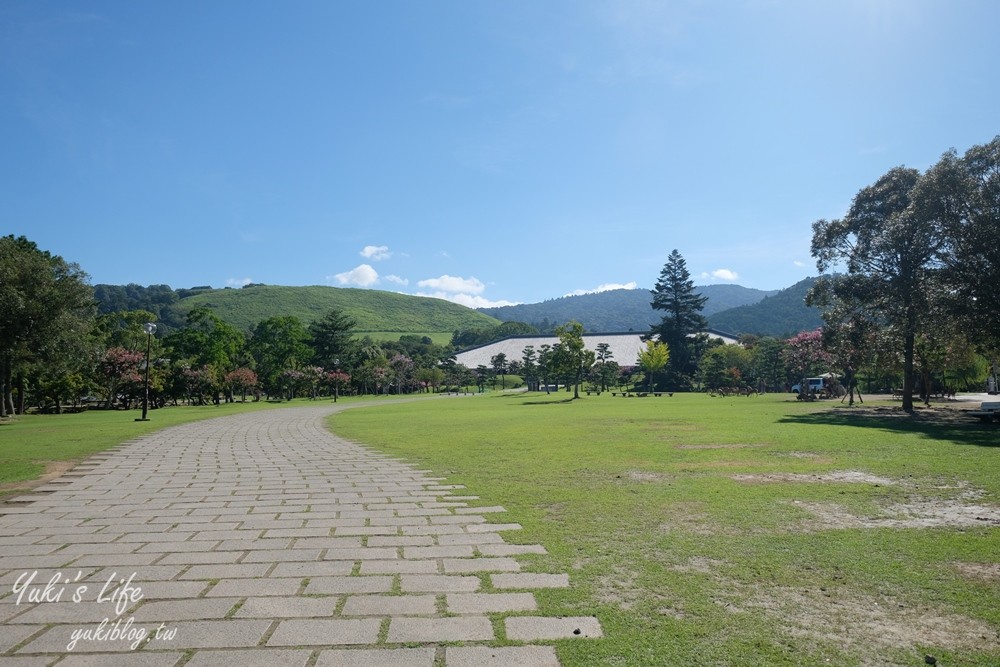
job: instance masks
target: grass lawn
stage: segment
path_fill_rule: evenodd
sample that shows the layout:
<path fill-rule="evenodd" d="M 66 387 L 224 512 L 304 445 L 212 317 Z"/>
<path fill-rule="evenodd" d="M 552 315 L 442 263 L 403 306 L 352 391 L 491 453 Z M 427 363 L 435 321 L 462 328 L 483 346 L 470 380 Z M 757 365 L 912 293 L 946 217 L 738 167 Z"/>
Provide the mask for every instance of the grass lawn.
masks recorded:
<path fill-rule="evenodd" d="M 606 638 L 558 642 L 559 658 L 567 665 L 921 665 L 930 654 L 942 665 L 999 665 L 1000 654 L 1000 429 L 968 420 L 928 422 L 900 417 L 887 408 L 854 412 L 835 404 L 801 404 L 784 395 L 724 399 L 695 395 L 630 400 L 605 394 L 567 403 L 564 395 L 532 394 L 442 399 L 344 412 L 331 418 L 335 432 L 434 470 L 491 505 L 502 504 L 508 511 L 492 520 L 521 523 L 523 530 L 505 533 L 507 541 L 544 544 L 549 554 L 518 557 L 525 571 L 570 573 L 572 588 L 536 592 L 542 615 L 597 615 Z"/>

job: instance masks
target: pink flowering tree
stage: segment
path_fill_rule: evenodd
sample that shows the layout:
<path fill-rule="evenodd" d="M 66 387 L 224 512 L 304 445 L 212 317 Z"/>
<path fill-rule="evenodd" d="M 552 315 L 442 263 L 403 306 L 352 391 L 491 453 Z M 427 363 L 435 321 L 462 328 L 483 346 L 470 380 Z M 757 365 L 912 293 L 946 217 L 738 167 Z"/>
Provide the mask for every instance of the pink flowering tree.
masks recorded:
<path fill-rule="evenodd" d="M 404 386 L 408 389 L 413 379 L 415 365 L 412 359 L 404 354 L 396 354 L 390 360 L 390 366 L 396 385 L 396 393 L 399 394 L 403 393 Z"/>
<path fill-rule="evenodd" d="M 182 375 L 185 393 L 189 403 L 204 405 L 207 401 L 207 397 L 213 393 L 216 387 L 216 374 L 210 366 L 192 367 L 188 366 L 182 369 Z"/>
<path fill-rule="evenodd" d="M 799 333 L 786 341 L 786 346 L 782 351 L 781 355 L 786 367 L 798 377 L 802 379 L 801 386 L 803 391 L 807 390 L 805 378 L 829 371 L 834 363 L 834 357 L 831 353 L 824 349 L 822 333 L 819 329 L 812 331 Z"/>
<path fill-rule="evenodd" d="M 341 387 L 349 384 L 351 380 L 351 376 L 345 372 L 337 370 L 328 372 L 326 378 L 327 383 L 333 388 L 334 396 L 334 402 L 337 402 Z"/>
<path fill-rule="evenodd" d="M 246 402 L 246 391 L 255 389 L 258 385 L 258 376 L 252 369 L 241 367 L 227 373 L 223 381 L 231 395 L 240 394 L 243 402 Z"/>
<path fill-rule="evenodd" d="M 141 367 L 145 360 L 144 354 L 138 351 L 134 351 L 121 347 L 112 347 L 107 350 L 99 363 L 98 370 L 106 396 L 106 407 L 111 408 L 123 388 L 131 386 L 136 386 L 142 382 Z"/>

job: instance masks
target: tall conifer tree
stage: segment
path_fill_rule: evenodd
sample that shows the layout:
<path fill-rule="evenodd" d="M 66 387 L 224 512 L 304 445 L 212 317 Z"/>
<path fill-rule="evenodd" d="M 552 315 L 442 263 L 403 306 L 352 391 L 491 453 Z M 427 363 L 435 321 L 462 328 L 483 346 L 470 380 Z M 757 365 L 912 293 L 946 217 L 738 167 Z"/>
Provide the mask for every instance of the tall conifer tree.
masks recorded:
<path fill-rule="evenodd" d="M 707 327 L 707 320 L 700 314 L 708 298 L 696 292 L 684 259 L 678 251 L 674 248 L 663 268 L 653 291 L 652 308 L 665 312 L 660 323 L 652 327 L 650 336 L 656 335 L 662 343 L 666 343 L 671 353 L 667 370 L 667 382 L 670 388 L 681 389 L 688 387 L 697 368 L 698 334 Z"/>

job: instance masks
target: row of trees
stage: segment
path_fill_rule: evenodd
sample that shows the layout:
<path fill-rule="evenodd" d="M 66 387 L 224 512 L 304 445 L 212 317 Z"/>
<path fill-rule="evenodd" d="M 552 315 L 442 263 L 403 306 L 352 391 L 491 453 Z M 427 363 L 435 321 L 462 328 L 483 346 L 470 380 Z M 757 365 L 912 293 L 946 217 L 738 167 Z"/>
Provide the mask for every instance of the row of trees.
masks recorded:
<path fill-rule="evenodd" d="M 43 250 L 25 237 L 6 236 L 0 238 L 0 418 L 23 412 L 28 406 L 59 411 L 64 405 L 96 400 L 108 407 L 135 405 L 142 394 L 147 347 L 149 343 L 149 378 L 154 405 L 180 401 L 199 403 L 244 398 L 310 396 L 348 392 L 408 392 L 440 386 L 447 379 L 440 363 L 451 351 L 425 337 L 404 335 L 397 341 L 378 342 L 354 336 L 355 321 L 336 309 L 307 326 L 295 317 L 273 317 L 259 323 L 249 332 L 240 331 L 204 308 L 191 311 L 183 325 L 159 329 L 155 338 L 148 339 L 142 325 L 158 320 L 152 311 L 135 310 L 98 314 L 93 291 L 79 266 Z"/>
<path fill-rule="evenodd" d="M 890 353 L 902 357 L 903 409 L 913 410 L 913 396 L 918 383 L 926 383 L 925 370 L 945 360 L 966 357 L 973 349 L 995 360 L 1000 348 L 1000 135 L 990 143 L 970 148 L 962 157 L 951 149 L 927 172 L 901 167 L 894 168 L 856 195 L 847 214 L 839 220 L 819 220 L 813 224 L 812 252 L 821 273 L 837 270 L 844 272 L 819 281 L 810 294 L 810 303 L 824 307 L 824 344 L 847 374 Z"/>
<path fill-rule="evenodd" d="M 983 372 L 983 361 L 1000 355 L 1000 135 L 986 145 L 974 146 L 961 156 L 951 149 L 928 171 L 896 167 L 857 194 L 844 218 L 814 222 L 811 250 L 822 276 L 810 291 L 806 303 L 823 308 L 823 332 L 785 342 L 793 351 L 805 341 L 819 346 L 826 371 L 835 368 L 850 382 L 863 370 L 880 388 L 900 377 L 904 409 L 911 410 L 918 388 L 927 397 L 934 383 L 948 384 L 944 370 L 951 369 L 953 386 Z M 713 384 L 725 368 L 751 370 L 760 364 L 728 362 L 720 357 L 745 354 L 734 350 L 712 350 L 703 332 L 707 324 L 701 312 L 705 299 L 696 293 L 682 256 L 673 250 L 653 290 L 652 307 L 665 313 L 660 323 L 652 327 L 648 337 L 667 343 L 671 353 L 664 384 L 675 390 L 688 389 L 699 380 Z M 769 373 L 751 372 L 755 380 L 769 387 L 781 374 L 773 362 Z M 776 340 L 759 352 L 766 358 L 778 359 Z M 789 365 L 807 373 L 811 364 L 787 360 Z"/>

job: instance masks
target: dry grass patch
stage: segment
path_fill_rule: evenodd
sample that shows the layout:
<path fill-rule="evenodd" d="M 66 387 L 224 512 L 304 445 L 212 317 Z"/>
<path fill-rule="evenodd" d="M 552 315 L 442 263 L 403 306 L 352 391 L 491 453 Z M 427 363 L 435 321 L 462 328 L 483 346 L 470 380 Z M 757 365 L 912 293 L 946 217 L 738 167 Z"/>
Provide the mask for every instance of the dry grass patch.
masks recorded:
<path fill-rule="evenodd" d="M 960 528 L 1000 526 L 1000 508 L 984 505 L 966 504 L 960 499 L 919 498 L 903 503 L 890 504 L 882 508 L 883 516 L 873 517 L 858 516 L 837 503 L 793 501 L 794 506 L 805 510 L 813 515 L 812 520 L 801 522 L 796 529 L 808 532 L 831 529 L 879 528 L 940 528 L 945 527 Z"/>
<path fill-rule="evenodd" d="M 732 475 L 731 478 L 737 481 L 751 483 L 774 483 L 778 482 L 793 483 L 865 483 L 880 486 L 887 486 L 896 485 L 898 481 L 858 471 L 836 471 L 829 473 L 806 474 L 794 473 L 775 473 L 741 474 Z"/>
<path fill-rule="evenodd" d="M 665 520 L 658 525 L 660 532 L 670 532 L 674 530 L 679 530 L 693 534 L 706 536 L 718 534 L 720 531 L 716 521 L 714 521 L 706 509 L 704 503 L 697 501 L 683 501 L 672 503 L 665 508 L 666 512 Z"/>
<path fill-rule="evenodd" d="M 725 601 L 724 606 L 731 612 L 757 613 L 762 612 L 775 619 L 783 631 L 790 636 L 827 642 L 841 648 L 848 648 L 867 665 L 913 664 L 911 656 L 906 662 L 900 661 L 899 651 L 918 653 L 919 647 L 931 645 L 953 650 L 991 651 L 1000 649 L 1000 638 L 995 628 L 980 620 L 962 615 L 942 612 L 917 600 L 905 600 L 863 594 L 845 587 L 832 590 L 767 586 L 748 591 L 741 599 Z"/>
<path fill-rule="evenodd" d="M 964 577 L 971 579 L 982 581 L 995 581 L 1000 580 L 1000 563 L 978 563 L 956 562 L 953 567 Z"/>
<path fill-rule="evenodd" d="M 755 444 L 736 443 L 732 444 L 702 444 L 698 445 L 690 444 L 675 445 L 674 448 L 682 450 L 705 450 L 728 449 L 736 449 L 749 448 L 766 447 L 766 444 Z"/>
<path fill-rule="evenodd" d="M 626 479 L 633 482 L 648 483 L 666 482 L 674 478 L 673 476 L 661 473 L 646 471 L 635 469 L 631 469 L 625 472 L 623 476 L 617 476 L 618 479 Z"/>

